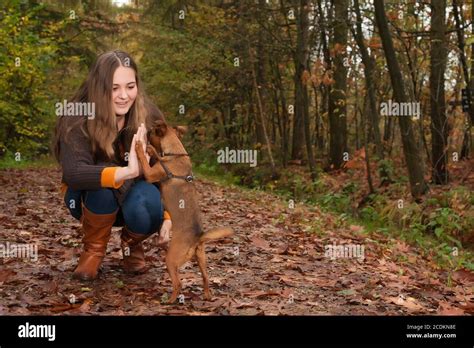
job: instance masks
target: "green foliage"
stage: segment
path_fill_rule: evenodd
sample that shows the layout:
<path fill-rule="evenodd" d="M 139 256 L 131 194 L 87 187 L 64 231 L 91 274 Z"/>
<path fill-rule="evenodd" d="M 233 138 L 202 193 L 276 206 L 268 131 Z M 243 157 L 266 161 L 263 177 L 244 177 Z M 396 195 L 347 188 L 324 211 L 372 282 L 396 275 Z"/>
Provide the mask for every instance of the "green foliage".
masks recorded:
<path fill-rule="evenodd" d="M 378 160 L 378 171 L 381 181 L 387 180 L 394 177 L 394 169 L 393 162 L 388 159 Z"/>
<path fill-rule="evenodd" d="M 7 151 L 1 159 L 0 157 L 0 169 L 23 168 L 28 168 L 32 167 L 37 168 L 52 167 L 56 166 L 56 162 L 51 156 L 47 155 L 41 155 L 32 160 L 27 158 L 20 157 L 20 160 L 18 161 L 14 153 Z"/>
<path fill-rule="evenodd" d="M 324 195 L 323 195 L 320 201 L 323 207 L 329 209 L 333 210 L 337 212 L 351 212 L 351 203 L 350 196 L 342 193 L 329 193 Z"/>
<path fill-rule="evenodd" d="M 193 166 L 193 171 L 198 177 L 203 176 L 213 180 L 220 183 L 228 185 L 238 185 L 240 180 L 239 178 L 234 175 L 230 172 L 224 172 L 221 167 L 211 163 L 207 162 L 202 162 Z"/>
<path fill-rule="evenodd" d="M 429 220 L 426 226 L 427 231 L 432 231 L 440 241 L 449 241 L 461 247 L 461 243 L 451 235 L 457 235 L 462 229 L 461 222 L 462 224 L 461 218 L 456 212 L 449 208 L 439 208 L 430 214 Z"/>
<path fill-rule="evenodd" d="M 51 96 L 45 85 L 48 75 L 53 67 L 54 60 L 58 54 L 58 43 L 52 37 L 64 28 L 64 21 L 50 22 L 44 22 L 39 18 L 39 14 L 44 7 L 41 5 L 22 6 L 23 1 L 15 0 L 8 0 L 3 2 L 0 12 L 0 73 L 2 77 L 0 81 L 0 153 L 5 154 L 7 150 L 12 153 L 20 152 L 23 158 L 33 158 L 39 154 L 48 153 L 49 131 L 55 120 L 54 113 L 54 104 L 50 102 Z"/>
<path fill-rule="evenodd" d="M 186 20 L 187 26 L 181 30 L 177 30 L 166 25 L 161 25 L 162 21 L 154 16 L 153 27 L 143 32 L 143 42 L 146 47 L 144 55 L 140 61 L 140 66 L 143 73 L 149 94 L 158 98 L 161 106 L 170 112 L 170 116 L 183 117 L 178 112 L 179 105 L 185 105 L 186 111 L 193 110 L 207 110 L 214 106 L 218 97 L 226 97 L 221 93 L 226 89 L 222 84 L 222 77 L 232 78 L 232 61 L 230 52 L 226 50 L 221 37 L 218 37 L 218 30 L 214 31 L 210 27 L 218 27 L 223 20 L 224 14 L 222 10 L 201 5 L 198 12 L 190 11 Z"/>
<path fill-rule="evenodd" d="M 379 214 L 375 208 L 371 206 L 366 206 L 360 210 L 359 215 L 361 219 L 367 222 L 372 222 L 381 220 Z"/>
<path fill-rule="evenodd" d="M 19 152 L 23 160 L 32 160 L 49 153 L 52 133 L 56 121 L 55 108 L 56 103 L 70 98 L 79 85 L 85 78 L 86 69 L 98 53 L 96 36 L 100 33 L 110 31 L 112 27 L 105 24 L 103 15 L 88 10 L 86 2 L 72 2 L 68 4 L 54 3 L 41 4 L 37 1 L 17 0 L 3 0 L 0 12 L 0 71 L 2 78 L 0 82 L 0 157 L 6 157 Z M 94 31 L 90 31 L 89 20 L 94 23 Z M 93 16 L 101 17 L 100 21 L 96 21 Z M 71 18 L 71 10 L 77 14 Z"/>

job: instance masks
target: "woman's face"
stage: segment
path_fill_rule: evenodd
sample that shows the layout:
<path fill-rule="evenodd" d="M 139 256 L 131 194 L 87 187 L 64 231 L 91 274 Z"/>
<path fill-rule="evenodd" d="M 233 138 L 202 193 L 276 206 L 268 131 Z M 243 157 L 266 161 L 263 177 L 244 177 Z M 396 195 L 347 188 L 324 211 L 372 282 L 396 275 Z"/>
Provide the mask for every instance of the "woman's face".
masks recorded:
<path fill-rule="evenodd" d="M 116 70 L 113 77 L 113 86 L 112 97 L 114 108 L 115 113 L 117 116 L 121 116 L 125 115 L 133 104 L 136 98 L 137 94 L 137 87 L 135 75 L 135 72 L 132 68 L 120 66 Z"/>

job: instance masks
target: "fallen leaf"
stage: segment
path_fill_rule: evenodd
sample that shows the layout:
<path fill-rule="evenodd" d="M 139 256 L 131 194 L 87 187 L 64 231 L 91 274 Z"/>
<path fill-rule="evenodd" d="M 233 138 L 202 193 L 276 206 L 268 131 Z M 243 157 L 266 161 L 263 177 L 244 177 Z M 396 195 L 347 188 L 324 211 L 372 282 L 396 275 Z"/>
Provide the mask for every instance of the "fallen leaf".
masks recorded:
<path fill-rule="evenodd" d="M 8 281 L 12 280 L 12 276 L 16 274 L 17 273 L 12 270 L 8 269 L 4 269 L 0 270 L 0 284 Z"/>
<path fill-rule="evenodd" d="M 462 269 L 455 271 L 452 276 L 452 279 L 458 283 L 467 285 L 471 285 L 474 284 L 474 272 L 465 269 Z"/>
<path fill-rule="evenodd" d="M 263 298 L 269 296 L 277 296 L 281 295 L 281 293 L 277 291 L 252 291 L 250 292 L 242 293 L 242 295 L 252 298 Z"/>
<path fill-rule="evenodd" d="M 315 285 L 323 287 L 333 287 L 336 285 L 337 281 L 336 279 L 327 279 L 319 277 L 314 277 L 306 276 L 305 275 L 304 280 L 309 282 L 313 285 Z"/>
<path fill-rule="evenodd" d="M 417 299 L 415 299 L 411 297 L 407 297 L 406 299 L 401 297 L 388 297 L 387 299 L 395 304 L 402 306 L 408 309 L 408 310 L 416 312 L 424 309 L 424 307 L 418 304 L 416 300 Z"/>
<path fill-rule="evenodd" d="M 444 301 L 440 301 L 439 304 L 439 306 L 437 312 L 440 315 L 464 315 L 465 313 L 466 312 L 462 309 L 455 307 Z"/>
<path fill-rule="evenodd" d="M 86 299 L 81 305 L 78 309 L 78 311 L 82 313 L 86 313 L 90 312 L 90 308 L 93 302 L 91 299 Z"/>
<path fill-rule="evenodd" d="M 361 226 L 355 225 L 350 225 L 350 227 L 349 228 L 351 232 L 355 232 L 357 233 L 365 231 L 363 230 L 365 229 Z"/>
<path fill-rule="evenodd" d="M 269 249 L 269 242 L 259 237 L 255 236 L 254 235 L 251 239 L 252 243 L 256 246 L 263 249 Z"/>
<path fill-rule="evenodd" d="M 78 308 L 82 305 L 78 303 L 74 304 L 67 304 L 61 303 L 59 304 L 53 305 L 52 309 L 51 307 L 50 310 L 51 312 L 56 313 L 67 311 Z"/>
<path fill-rule="evenodd" d="M 351 295 L 355 295 L 356 293 L 356 291 L 352 289 L 346 289 L 344 290 L 338 291 L 337 294 L 347 296 Z"/>
<path fill-rule="evenodd" d="M 474 314 L 474 303 L 472 302 L 470 302 L 465 305 L 461 305 L 460 308 L 465 312 L 470 314 Z"/>

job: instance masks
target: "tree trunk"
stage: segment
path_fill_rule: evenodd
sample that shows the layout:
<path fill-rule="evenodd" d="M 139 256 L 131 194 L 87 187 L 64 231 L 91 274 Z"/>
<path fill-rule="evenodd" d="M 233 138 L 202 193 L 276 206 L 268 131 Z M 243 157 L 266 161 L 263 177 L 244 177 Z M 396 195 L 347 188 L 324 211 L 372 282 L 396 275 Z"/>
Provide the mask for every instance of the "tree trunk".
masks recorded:
<path fill-rule="evenodd" d="M 465 82 L 468 92 L 469 100 L 472 100 L 470 91 L 474 89 L 474 80 L 472 77 L 474 69 L 474 66 L 471 66 L 471 79 L 469 76 L 464 47 L 465 46 L 464 39 L 464 32 L 462 26 L 461 16 L 458 7 L 457 0 L 453 0 L 453 13 L 455 21 L 457 34 L 460 59 Z M 469 157 L 471 142 L 470 131 L 471 127 L 474 122 L 474 106 L 471 102 L 466 117 L 466 124 L 460 157 L 462 159 Z M 474 63 L 474 43 L 471 46 L 471 59 Z M 472 14 L 474 14 L 474 3 L 471 7 Z M 474 34 L 474 26 L 472 31 Z"/>
<path fill-rule="evenodd" d="M 294 55 L 295 73 L 294 77 L 295 93 L 294 119 L 293 128 L 292 151 L 292 160 L 303 159 L 303 148 L 305 141 L 305 118 L 303 102 L 304 104 L 304 93 L 305 87 L 303 86 L 303 82 L 301 78 L 305 67 L 305 55 L 307 55 L 307 47 L 304 47 L 303 39 L 307 41 L 307 32 L 306 34 L 306 38 L 303 37 L 302 28 L 305 24 L 308 25 L 308 20 L 301 19 L 297 18 L 297 36 L 296 51 Z M 298 6 L 296 1 L 293 2 L 295 8 L 300 8 L 309 2 L 306 0 L 300 0 Z M 301 17 L 301 15 L 304 10 L 300 9 L 296 15 L 297 17 Z"/>
<path fill-rule="evenodd" d="M 256 75 L 257 83 L 262 104 L 266 111 L 267 97 L 267 93 L 265 75 L 266 53 L 264 46 L 265 40 L 265 32 L 263 28 L 259 26 L 257 43 L 256 48 L 257 52 L 256 56 L 257 62 Z M 256 124 L 256 128 L 257 142 L 264 146 L 265 143 L 264 126 L 261 121 L 259 117 L 255 117 Z M 262 17 L 264 16 L 265 6 L 265 0 L 259 0 L 258 5 L 258 9 Z"/>
<path fill-rule="evenodd" d="M 303 121 L 304 139 L 306 143 L 307 157 L 312 179 L 316 179 L 316 170 L 312 147 L 310 131 L 309 108 L 307 82 L 305 76 L 305 71 L 308 75 L 309 42 L 308 38 L 309 32 L 309 20 L 308 16 L 309 12 L 309 0 L 299 0 L 299 10 L 296 17 L 297 29 L 297 39 L 295 57 L 295 95 L 296 99 L 295 108 L 295 125 L 297 119 L 302 118 Z M 292 155 L 295 155 L 294 150 Z"/>
<path fill-rule="evenodd" d="M 332 17 L 332 9 L 330 9 L 327 16 L 323 11 L 321 2 L 323 0 L 317 0 L 318 11 L 320 20 L 321 42 L 325 66 L 326 71 L 331 70 L 331 59 L 327 40 L 326 35 L 326 19 L 331 21 Z M 320 84 L 321 96 L 321 104 L 320 111 L 321 119 L 328 115 L 329 101 L 329 96 L 331 92 L 331 84 Z M 329 127 L 326 127 L 326 129 L 321 130 L 321 146 L 320 150 L 324 150 L 327 146 L 325 139 L 329 139 Z M 324 125 L 324 120 L 322 120 L 321 125 Z M 326 136 L 324 136 L 324 131 L 326 131 Z"/>
<path fill-rule="evenodd" d="M 405 159 L 407 165 L 409 177 L 411 194 L 416 199 L 418 199 L 429 189 L 424 179 L 424 167 L 421 154 L 418 143 L 416 141 L 411 120 L 408 116 L 398 116 Z M 403 77 L 397 60 L 385 13 L 383 0 L 374 1 L 376 21 L 383 47 L 392 84 L 395 101 L 399 103 L 407 103 L 408 99 L 405 93 L 405 89 Z"/>
<path fill-rule="evenodd" d="M 268 135 L 264 121 L 265 117 L 264 116 L 265 111 L 264 111 L 259 89 L 258 87 L 256 74 L 255 67 L 255 62 L 254 55 L 250 47 L 250 43 L 248 43 L 248 48 L 250 60 L 253 82 L 253 86 L 255 91 L 257 102 L 258 113 L 257 114 L 262 124 L 263 128 L 265 142 L 265 146 L 267 150 L 270 161 L 271 168 L 272 172 L 272 179 L 277 179 L 279 175 L 278 175 L 274 161 L 272 153 L 271 143 L 270 143 Z"/>
<path fill-rule="evenodd" d="M 361 113 L 362 131 L 363 135 L 362 135 L 365 154 L 365 160 L 367 176 L 367 181 L 369 189 L 369 195 L 375 193 L 375 191 L 372 179 L 370 165 L 370 158 L 368 145 L 369 131 L 369 126 L 367 120 L 366 114 L 371 114 L 364 112 Z M 370 108 L 370 102 L 367 102 L 368 105 L 365 104 L 364 111 Z M 356 115 L 357 113 L 357 106 L 356 108 Z M 366 102 L 363 103 L 366 104 Z M 357 124 L 357 118 L 356 121 Z"/>
<path fill-rule="evenodd" d="M 432 179 L 435 184 L 447 184 L 448 180 L 447 159 L 447 149 L 448 127 L 447 123 L 444 86 L 445 82 L 444 76 L 446 68 L 447 52 L 445 42 L 445 33 L 446 29 L 445 22 L 446 0 L 432 0 L 431 5 L 432 9 L 431 24 L 431 42 L 430 89 L 431 121 L 432 147 Z"/>
<path fill-rule="evenodd" d="M 288 159 L 289 151 L 289 122 L 288 107 L 287 103 L 281 75 L 278 61 L 272 64 L 275 77 L 275 83 L 277 91 L 277 96 L 280 102 L 282 111 L 282 153 L 282 158 L 283 166 L 286 167 Z"/>
<path fill-rule="evenodd" d="M 347 149 L 346 95 L 347 83 L 347 70 L 344 64 L 344 60 L 346 51 L 348 28 L 347 24 L 348 10 L 348 0 L 335 0 L 334 3 L 335 14 L 334 19 L 334 33 L 331 47 L 334 51 L 333 65 L 334 69 L 334 78 L 335 82 L 329 96 L 329 112 L 330 142 L 329 161 L 331 169 L 338 169 L 342 167 L 343 161 L 343 154 Z"/>
<path fill-rule="evenodd" d="M 369 130 L 371 130 L 376 147 L 376 151 L 379 159 L 383 159 L 383 150 L 379 125 L 379 117 L 376 104 L 375 85 L 373 77 L 374 63 L 370 57 L 366 46 L 364 40 L 362 29 L 362 17 L 360 11 L 358 0 L 354 0 L 354 7 L 356 15 L 356 31 L 353 33 L 359 48 L 364 66 L 364 72 L 366 88 L 369 100 L 370 113 L 368 118 L 369 122 Z"/>
<path fill-rule="evenodd" d="M 318 101 L 318 89 L 317 87 L 313 85 L 314 95 L 314 102 L 315 122 L 316 120 L 315 129 L 315 143 L 318 151 L 320 152 L 319 155 L 321 158 L 324 142 L 324 138 L 322 132 L 322 119 L 320 107 L 320 103 Z M 324 97 L 325 96 L 321 95 L 321 104 L 324 104 Z"/>

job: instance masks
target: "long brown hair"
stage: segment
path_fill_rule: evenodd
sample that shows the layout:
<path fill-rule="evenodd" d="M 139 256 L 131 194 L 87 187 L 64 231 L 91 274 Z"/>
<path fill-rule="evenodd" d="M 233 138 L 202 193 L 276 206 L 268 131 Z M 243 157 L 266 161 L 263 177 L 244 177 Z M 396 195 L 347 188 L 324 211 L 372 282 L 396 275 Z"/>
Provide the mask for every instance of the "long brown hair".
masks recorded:
<path fill-rule="evenodd" d="M 115 155 L 114 142 L 117 136 L 117 127 L 112 98 L 113 75 L 118 67 L 123 66 L 132 68 L 135 72 L 137 91 L 137 96 L 126 116 L 127 122 L 127 133 L 135 133 L 142 122 L 149 126 L 150 121 L 147 112 L 149 102 L 146 96 L 138 74 L 137 65 L 130 55 L 120 50 L 115 50 L 101 54 L 91 67 L 87 78 L 82 84 L 70 102 L 77 103 L 95 103 L 95 116 L 92 120 L 84 116 L 59 116 L 56 125 L 54 140 L 54 155 L 59 162 L 59 145 L 61 140 L 67 142 L 69 131 L 78 126 L 90 140 L 92 151 L 95 158 L 114 159 Z"/>

